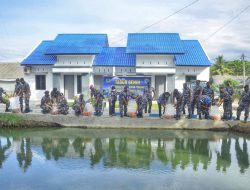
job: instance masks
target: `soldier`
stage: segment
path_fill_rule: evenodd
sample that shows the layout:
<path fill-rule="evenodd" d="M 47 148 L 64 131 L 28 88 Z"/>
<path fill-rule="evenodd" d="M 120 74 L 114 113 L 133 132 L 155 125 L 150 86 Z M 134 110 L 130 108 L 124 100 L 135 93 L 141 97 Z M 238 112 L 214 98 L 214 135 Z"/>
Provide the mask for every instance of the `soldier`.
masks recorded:
<path fill-rule="evenodd" d="M 27 113 L 30 112 L 29 101 L 31 94 L 30 87 L 28 83 L 24 81 L 23 77 L 22 79 L 21 77 L 20 82 L 22 85 L 22 91 L 24 96 L 25 102 L 25 111 L 23 112 Z"/>
<path fill-rule="evenodd" d="M 183 85 L 183 89 L 182 104 L 181 109 L 184 110 L 185 110 L 185 106 L 187 105 L 188 109 L 188 117 L 190 120 L 192 115 L 191 106 L 191 97 L 192 99 L 191 95 L 191 91 L 189 87 L 188 89 L 187 83 L 184 83 Z"/>
<path fill-rule="evenodd" d="M 53 105 L 54 104 L 58 102 L 58 98 L 60 94 L 60 92 L 56 89 L 58 88 L 53 88 L 53 89 L 50 94 Z"/>
<path fill-rule="evenodd" d="M 66 99 L 63 94 L 64 93 L 60 93 L 57 106 L 58 112 L 60 114 L 67 115 L 69 110 L 69 107 Z"/>
<path fill-rule="evenodd" d="M 159 117 L 163 116 L 162 115 L 162 112 L 163 114 L 165 113 L 165 109 L 169 99 L 170 95 L 170 93 L 168 92 L 164 92 L 164 93 L 160 95 L 157 101 L 158 105 L 159 113 Z M 163 107 L 163 113 L 162 111 L 162 106 Z"/>
<path fill-rule="evenodd" d="M 20 109 L 22 113 L 23 111 L 23 92 L 22 85 L 19 78 L 16 79 L 15 90 L 14 91 L 15 95 L 19 97 Z"/>
<path fill-rule="evenodd" d="M 43 97 L 42 96 L 40 108 L 42 109 L 42 113 L 45 114 L 50 113 L 52 109 L 52 103 L 49 93 L 49 91 L 45 91 L 44 95 L 45 94 Z"/>
<path fill-rule="evenodd" d="M 174 89 L 173 93 L 173 97 L 174 105 L 176 109 L 176 120 L 179 120 L 181 116 L 182 106 L 182 100 L 183 98 L 181 92 L 180 92 L 176 89 Z"/>
<path fill-rule="evenodd" d="M 147 81 L 146 84 L 145 88 L 144 86 L 144 90 L 143 94 L 146 96 L 147 102 L 145 109 L 145 113 L 147 113 L 147 110 L 150 115 L 151 111 L 151 110 L 153 98 L 154 97 L 155 93 L 154 89 L 151 87 L 150 82 L 151 81 Z M 153 93 L 154 95 L 152 95 Z"/>
<path fill-rule="evenodd" d="M 127 107 L 129 99 L 129 95 L 128 86 L 125 86 L 123 91 L 120 93 L 119 98 L 119 103 L 120 113 L 120 117 L 127 116 Z"/>
<path fill-rule="evenodd" d="M 82 94 L 80 94 L 78 99 L 75 100 L 73 106 L 73 110 L 75 111 L 75 115 L 79 116 L 81 114 L 84 112 L 85 104 L 84 95 Z"/>
<path fill-rule="evenodd" d="M 200 80 L 196 80 L 196 85 L 194 89 L 193 90 L 193 94 L 192 99 L 193 97 L 191 105 L 192 110 L 192 114 L 194 114 L 194 110 L 196 106 L 197 109 L 197 113 L 199 112 L 198 107 L 199 102 L 199 98 L 202 92 L 202 87 L 200 85 Z"/>
<path fill-rule="evenodd" d="M 211 101 L 214 102 L 214 92 L 211 88 L 211 86 L 210 82 L 207 82 L 206 84 L 206 88 L 205 86 L 202 92 L 202 95 L 206 95 L 210 97 Z"/>
<path fill-rule="evenodd" d="M 211 106 L 212 102 L 212 100 L 210 96 L 206 95 L 202 95 L 201 97 L 200 95 L 199 102 L 199 113 L 198 113 L 200 121 L 202 118 L 201 116 L 202 114 L 205 115 L 205 119 L 209 119 L 209 110 Z"/>
<path fill-rule="evenodd" d="M 10 104 L 10 101 L 7 99 L 3 97 L 3 95 L 4 93 L 7 97 L 7 94 L 4 90 L 4 89 L 0 87 L 0 103 L 2 103 L 6 105 L 6 106 L 5 112 L 10 112 L 9 108 Z"/>
<path fill-rule="evenodd" d="M 219 104 L 220 106 L 223 102 L 223 110 L 224 110 L 222 119 L 227 120 L 231 119 L 230 118 L 231 112 L 231 105 L 230 105 L 232 101 L 232 98 L 228 92 L 229 91 L 227 91 L 222 87 L 220 87 L 220 104 Z"/>
<path fill-rule="evenodd" d="M 91 94 L 91 98 L 94 98 L 95 100 L 95 115 L 97 116 L 101 116 L 103 99 L 104 98 L 102 93 L 99 90 L 95 89 L 96 88 L 92 85 L 90 86 Z"/>
<path fill-rule="evenodd" d="M 147 105 L 148 100 L 146 96 L 147 95 L 138 95 L 136 99 L 137 107 L 137 117 L 139 118 L 143 118 L 143 111 L 144 109 Z"/>
<path fill-rule="evenodd" d="M 229 104 L 229 108 L 228 108 L 230 111 L 230 120 L 232 117 L 232 108 L 233 98 L 234 90 L 232 86 L 231 87 L 231 82 L 229 81 L 227 81 L 225 90 L 228 92 L 231 97 L 231 102 Z"/>
<path fill-rule="evenodd" d="M 236 120 L 240 120 L 240 116 L 242 111 L 245 110 L 245 115 L 244 122 L 247 122 L 247 120 L 249 116 L 250 99 L 250 95 L 249 86 L 247 85 L 244 86 L 244 91 L 242 93 L 239 101 L 239 105 L 237 109 L 237 116 Z"/>
<path fill-rule="evenodd" d="M 113 86 L 111 87 L 111 91 L 108 95 L 109 107 L 109 115 L 111 116 L 115 116 L 115 106 L 117 99 L 117 94 L 118 94 L 116 90 L 115 86 Z"/>

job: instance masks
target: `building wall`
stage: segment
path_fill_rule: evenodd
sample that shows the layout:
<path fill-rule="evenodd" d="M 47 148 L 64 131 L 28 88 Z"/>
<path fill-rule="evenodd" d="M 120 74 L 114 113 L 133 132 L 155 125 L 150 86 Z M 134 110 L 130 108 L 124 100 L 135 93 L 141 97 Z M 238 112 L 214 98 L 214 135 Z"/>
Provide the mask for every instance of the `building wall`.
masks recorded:
<path fill-rule="evenodd" d="M 134 67 L 115 67 L 115 75 L 123 76 L 132 75 L 136 75 L 136 68 Z"/>
<path fill-rule="evenodd" d="M 57 61 L 55 65 L 56 66 L 60 67 L 63 66 L 63 67 L 66 66 L 92 66 L 93 61 L 94 59 L 94 55 L 60 55 L 58 56 L 57 57 Z"/>
<path fill-rule="evenodd" d="M 175 84 L 175 88 L 179 89 L 177 90 L 182 90 L 183 88 L 183 83 L 186 82 L 186 76 L 196 76 L 197 78 L 197 80 L 205 81 L 209 81 L 210 71 L 210 67 L 200 67 L 182 66 L 183 67 L 178 66 L 180 67 L 176 67 Z"/>
<path fill-rule="evenodd" d="M 174 56 L 172 55 L 136 55 L 136 66 L 139 67 L 144 67 L 153 66 L 155 67 L 160 66 L 175 67 L 173 60 Z"/>
<path fill-rule="evenodd" d="M 13 81 L 0 80 L 0 87 L 4 89 L 7 93 L 8 94 L 13 94 L 14 93 L 15 85 L 15 79 L 11 80 Z"/>
<path fill-rule="evenodd" d="M 35 76 L 38 75 L 45 75 L 46 77 L 46 90 L 49 90 L 51 91 L 53 87 L 53 82 L 52 67 L 50 66 L 32 66 L 30 72 L 31 73 L 25 73 L 24 76 L 24 80 L 28 82 L 30 86 L 31 90 L 31 100 L 35 100 L 36 101 L 41 100 L 41 99 L 44 94 L 44 92 L 45 90 L 36 90 L 36 85 Z"/>
<path fill-rule="evenodd" d="M 104 67 L 106 66 L 99 67 L 95 67 L 97 66 L 93 67 L 93 72 L 97 75 L 111 75 L 112 77 L 113 73 L 113 67 Z"/>

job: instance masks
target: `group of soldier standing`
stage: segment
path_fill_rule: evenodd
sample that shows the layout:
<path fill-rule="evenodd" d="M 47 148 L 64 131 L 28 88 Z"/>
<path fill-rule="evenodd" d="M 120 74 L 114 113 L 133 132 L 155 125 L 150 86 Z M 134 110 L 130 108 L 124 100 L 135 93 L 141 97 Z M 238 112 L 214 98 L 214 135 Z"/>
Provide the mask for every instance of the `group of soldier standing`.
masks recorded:
<path fill-rule="evenodd" d="M 198 79 L 192 91 L 188 86 L 187 83 L 184 83 L 182 92 L 175 88 L 172 95 L 168 92 L 164 92 L 158 97 L 157 101 L 159 112 L 159 117 L 161 117 L 166 111 L 171 99 L 174 104 L 175 110 L 176 111 L 175 116 L 176 120 L 180 119 L 181 115 L 186 113 L 186 108 L 187 106 L 188 113 L 187 118 L 191 119 L 194 114 L 194 110 L 197 109 L 197 114 L 200 120 L 204 114 L 205 119 L 210 119 L 210 115 L 209 112 L 212 105 L 220 106 L 223 103 L 223 120 L 231 120 L 233 115 L 232 111 L 232 107 L 234 91 L 233 87 L 231 85 L 230 81 L 227 82 L 226 87 L 220 87 L 220 95 L 219 99 L 214 99 L 214 91 L 212 90 L 210 82 L 207 82 L 205 87 L 203 89 Z M 125 86 L 121 92 L 117 92 L 115 86 L 111 86 L 111 90 L 108 94 L 109 108 L 109 116 L 115 116 L 115 107 L 117 100 L 119 101 L 120 117 L 128 116 L 128 103 L 130 99 L 135 99 L 137 106 L 136 113 L 138 118 L 143 118 L 143 112 L 151 114 L 152 102 L 155 97 L 155 91 L 151 86 L 149 81 L 147 81 L 142 95 L 137 95 L 131 92 L 128 86 Z M 46 90 L 43 97 L 42 97 L 40 106 L 44 114 L 53 112 L 54 107 L 57 114 L 68 114 L 69 110 L 69 106 L 67 101 L 63 94 L 55 88 L 50 92 Z M 20 111 L 24 113 L 30 112 L 29 101 L 31 93 L 29 84 L 22 78 L 16 80 L 14 95 L 19 97 L 20 107 Z M 236 120 L 240 119 L 241 112 L 245 110 L 245 117 L 244 119 L 246 122 L 249 115 L 250 95 L 249 86 L 245 85 L 239 101 L 239 105 L 237 111 Z M 104 94 L 92 85 L 90 87 L 90 96 L 95 109 L 95 116 L 102 116 Z M 78 98 L 74 101 L 73 108 L 77 116 L 83 113 L 86 103 L 83 94 L 80 94 Z M 6 104 L 6 112 L 9 112 L 9 108 L 10 104 L 9 100 L 2 96 L 7 93 L 0 87 L 0 103 Z M 25 104 L 25 109 L 23 109 L 23 101 Z"/>
<path fill-rule="evenodd" d="M 26 113 L 27 113 L 31 111 L 29 106 L 29 102 L 31 93 L 29 84 L 22 78 L 21 79 L 17 78 L 16 81 L 14 92 L 14 96 L 15 96 L 19 97 L 20 109 L 21 112 Z M 6 104 L 6 107 L 5 112 L 10 112 L 9 106 L 10 108 L 10 102 L 8 98 L 9 97 L 6 92 L 5 92 L 3 88 L 0 87 L 0 103 L 2 103 Z M 4 99 L 3 95 L 4 93 L 6 97 Z M 23 105 L 23 104 L 25 104 L 25 110 Z"/>

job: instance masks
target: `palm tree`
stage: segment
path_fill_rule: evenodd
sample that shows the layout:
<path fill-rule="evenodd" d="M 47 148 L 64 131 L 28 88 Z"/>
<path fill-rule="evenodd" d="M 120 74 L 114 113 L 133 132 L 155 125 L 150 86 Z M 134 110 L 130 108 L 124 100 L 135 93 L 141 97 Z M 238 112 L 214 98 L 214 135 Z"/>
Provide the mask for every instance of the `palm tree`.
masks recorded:
<path fill-rule="evenodd" d="M 211 71 L 212 75 L 218 75 L 233 74 L 233 73 L 232 69 L 228 68 L 225 63 L 226 63 L 224 58 L 223 55 L 221 55 L 216 58 L 216 63 L 211 67 Z"/>

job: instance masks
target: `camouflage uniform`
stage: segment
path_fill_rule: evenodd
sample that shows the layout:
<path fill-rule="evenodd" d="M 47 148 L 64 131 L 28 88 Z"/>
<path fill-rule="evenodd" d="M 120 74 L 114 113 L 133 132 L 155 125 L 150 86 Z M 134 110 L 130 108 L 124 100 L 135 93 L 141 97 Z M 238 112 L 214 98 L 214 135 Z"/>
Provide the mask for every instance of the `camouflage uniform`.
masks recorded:
<path fill-rule="evenodd" d="M 209 119 L 209 110 L 212 103 L 212 100 L 210 96 L 206 95 L 202 95 L 199 99 L 199 113 L 198 113 L 200 120 L 201 118 L 201 114 L 205 115 L 205 118 L 208 119 Z"/>
<path fill-rule="evenodd" d="M 169 97 L 164 95 L 164 93 L 160 95 L 157 100 L 159 112 L 159 116 L 160 118 L 162 116 L 162 112 L 164 115 L 165 111 L 165 108 L 168 102 Z M 163 108 L 163 113 L 162 110 L 162 106 Z"/>
<path fill-rule="evenodd" d="M 50 94 L 51 98 L 53 104 L 58 102 L 58 98 L 60 94 L 60 92 L 56 90 L 52 90 Z"/>
<path fill-rule="evenodd" d="M 220 93 L 220 98 L 223 99 L 223 111 L 224 109 L 223 118 L 226 119 L 230 119 L 231 115 L 231 106 L 230 106 L 232 103 L 232 98 L 229 93 L 225 90 L 224 93 Z"/>
<path fill-rule="evenodd" d="M 9 100 L 3 97 L 3 94 L 7 94 L 6 93 L 3 88 L 0 87 L 0 103 L 6 104 L 6 110 L 4 111 L 8 111 L 10 104 Z"/>
<path fill-rule="evenodd" d="M 150 115 L 151 111 L 151 110 L 153 98 L 152 94 L 154 91 L 154 89 L 152 87 L 148 86 L 147 85 L 144 89 L 144 91 L 143 95 L 146 96 L 147 103 L 145 107 L 145 113 L 147 113 L 147 110 Z M 148 111 L 147 109 L 148 107 Z"/>
<path fill-rule="evenodd" d="M 19 100 L 21 112 L 23 112 L 23 84 L 22 86 L 21 82 L 17 83 L 15 85 L 15 93 L 19 98 Z"/>
<path fill-rule="evenodd" d="M 66 99 L 65 98 L 64 96 L 63 98 L 59 98 L 58 104 L 57 105 L 58 113 L 60 114 L 67 115 L 69 110 L 69 107 Z"/>
<path fill-rule="evenodd" d="M 75 100 L 72 108 L 75 112 L 76 115 L 81 115 L 79 114 L 83 113 L 85 105 L 85 100 L 82 98 L 83 99 L 79 98 L 76 100 Z"/>
<path fill-rule="evenodd" d="M 118 93 L 114 90 L 113 90 L 108 94 L 109 108 L 109 115 L 115 115 L 115 106 L 117 99 L 117 97 Z"/>
<path fill-rule="evenodd" d="M 185 109 L 186 104 L 188 108 L 188 113 L 190 118 L 192 113 L 191 106 L 191 102 L 190 100 L 191 92 L 190 88 L 187 87 L 183 89 L 182 103 L 181 108 L 182 110 L 186 110 Z"/>
<path fill-rule="evenodd" d="M 51 99 L 49 95 L 45 96 L 47 95 L 44 95 L 41 100 L 41 103 L 40 108 L 42 109 L 42 113 L 47 114 L 45 113 L 50 113 L 52 109 Z"/>
<path fill-rule="evenodd" d="M 199 106 L 198 108 L 199 101 L 199 97 L 202 91 L 202 87 L 200 85 L 196 85 L 193 91 L 193 97 L 191 105 L 192 110 L 192 114 L 194 114 L 194 112 L 195 106 L 197 109 L 197 114 L 199 111 Z"/>
<path fill-rule="evenodd" d="M 182 95 L 179 91 L 175 91 L 173 97 L 173 99 L 176 99 L 176 118 L 179 119 L 181 115 L 182 107 L 182 99 L 183 99 Z"/>
<path fill-rule="evenodd" d="M 232 109 L 233 97 L 234 91 L 233 87 L 229 86 L 225 88 L 225 91 L 227 91 L 231 97 L 231 100 L 229 104 L 228 103 L 228 108 L 230 111 L 230 120 L 232 117 Z"/>
<path fill-rule="evenodd" d="M 123 90 L 119 95 L 119 101 L 120 115 L 121 117 L 126 116 L 127 116 L 127 107 L 130 95 L 130 92 L 129 91 L 125 91 Z"/>
<path fill-rule="evenodd" d="M 23 94 L 24 94 L 25 107 L 25 111 L 29 111 L 30 110 L 29 105 L 30 95 L 31 95 L 30 91 L 30 87 L 28 83 L 26 82 L 25 81 L 22 85 Z"/>
<path fill-rule="evenodd" d="M 202 95 L 206 95 L 210 97 L 213 102 L 214 95 L 214 91 L 210 88 L 206 86 L 206 88 L 205 86 L 202 92 Z"/>
<path fill-rule="evenodd" d="M 239 120 L 242 111 L 245 110 L 245 122 L 249 116 L 250 99 L 250 91 L 248 90 L 247 92 L 245 91 L 242 92 L 238 108 L 237 109 L 237 117 Z"/>
<path fill-rule="evenodd" d="M 139 96 L 136 98 L 137 108 L 137 116 L 138 118 L 142 118 L 143 116 L 143 111 L 147 105 L 148 101 L 147 96 L 145 95 L 141 96 Z"/>
<path fill-rule="evenodd" d="M 102 111 L 103 97 L 103 95 L 99 90 L 95 89 L 91 89 L 91 98 L 94 97 L 96 101 L 95 106 L 95 114 L 98 116 L 100 116 Z"/>

